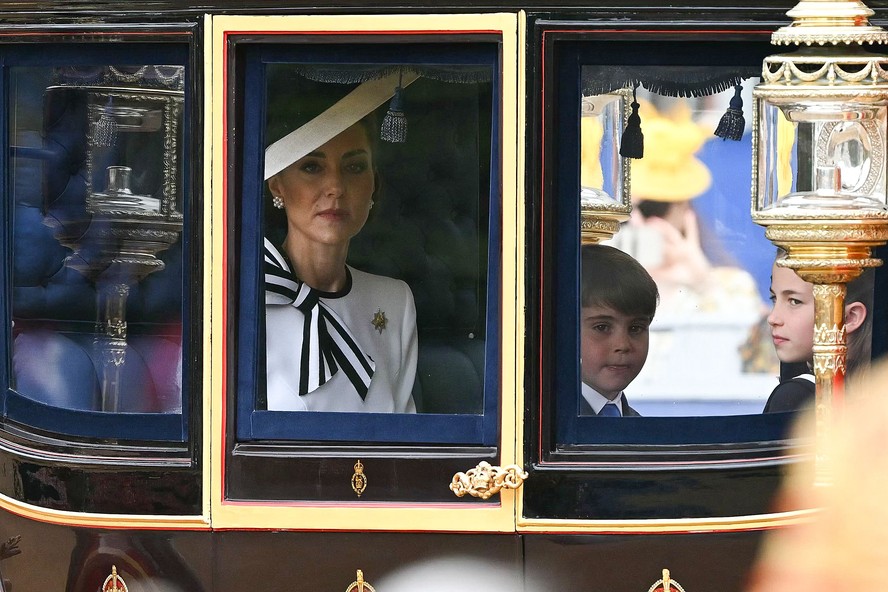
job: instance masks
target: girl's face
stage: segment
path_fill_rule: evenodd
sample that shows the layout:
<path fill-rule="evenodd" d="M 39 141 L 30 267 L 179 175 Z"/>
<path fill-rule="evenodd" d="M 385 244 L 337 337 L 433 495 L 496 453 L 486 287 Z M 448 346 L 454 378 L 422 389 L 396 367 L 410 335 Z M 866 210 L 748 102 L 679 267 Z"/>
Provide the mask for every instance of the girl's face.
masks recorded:
<path fill-rule="evenodd" d="M 803 280 L 791 269 L 780 267 L 775 264 L 772 269 L 771 284 L 771 297 L 773 308 L 767 319 L 778 358 L 784 363 L 810 362 L 813 358 L 814 322 L 814 308 L 813 285 Z"/>
<path fill-rule="evenodd" d="M 367 133 L 361 123 L 354 125 L 274 176 L 267 182 L 271 193 L 282 198 L 288 222 L 288 242 L 292 239 L 328 245 L 345 244 L 360 231 L 367 219 L 375 186 L 375 180 L 371 149 Z"/>

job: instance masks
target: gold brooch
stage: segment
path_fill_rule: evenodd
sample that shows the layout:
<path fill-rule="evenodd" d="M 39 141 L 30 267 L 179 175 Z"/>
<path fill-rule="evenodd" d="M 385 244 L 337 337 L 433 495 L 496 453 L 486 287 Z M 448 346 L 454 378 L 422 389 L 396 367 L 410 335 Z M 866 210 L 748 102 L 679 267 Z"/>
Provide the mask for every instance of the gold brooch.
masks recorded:
<path fill-rule="evenodd" d="M 386 327 L 388 322 L 385 313 L 379 309 L 374 315 L 371 321 L 372 324 L 379 333 L 381 334 Z"/>

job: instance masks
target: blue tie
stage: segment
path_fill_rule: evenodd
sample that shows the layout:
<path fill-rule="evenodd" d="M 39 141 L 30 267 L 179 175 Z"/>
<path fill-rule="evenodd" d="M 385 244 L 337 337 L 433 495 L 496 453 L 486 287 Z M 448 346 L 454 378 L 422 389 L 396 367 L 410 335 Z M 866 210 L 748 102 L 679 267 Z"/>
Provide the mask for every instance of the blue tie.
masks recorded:
<path fill-rule="evenodd" d="M 600 410 L 599 416 L 618 417 L 622 416 L 616 404 L 612 403 L 608 403 Z"/>

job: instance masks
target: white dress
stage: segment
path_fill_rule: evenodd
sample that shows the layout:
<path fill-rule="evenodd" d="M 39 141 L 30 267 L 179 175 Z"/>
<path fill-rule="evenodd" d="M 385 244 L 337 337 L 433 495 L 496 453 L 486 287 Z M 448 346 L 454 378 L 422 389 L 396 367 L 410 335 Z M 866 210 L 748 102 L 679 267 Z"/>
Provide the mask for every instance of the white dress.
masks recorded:
<path fill-rule="evenodd" d="M 266 331 L 267 409 L 273 411 L 332 411 L 343 412 L 414 413 L 416 409 L 412 394 L 416 372 L 418 347 L 415 306 L 412 293 L 406 283 L 400 280 L 368 273 L 349 267 L 351 286 L 338 293 L 320 293 L 319 302 L 336 315 L 362 352 L 374 366 L 365 397 L 361 396 L 344 369 L 340 368 L 325 382 L 310 392 L 299 395 L 301 346 L 306 316 L 288 300 L 272 292 L 266 292 Z"/>

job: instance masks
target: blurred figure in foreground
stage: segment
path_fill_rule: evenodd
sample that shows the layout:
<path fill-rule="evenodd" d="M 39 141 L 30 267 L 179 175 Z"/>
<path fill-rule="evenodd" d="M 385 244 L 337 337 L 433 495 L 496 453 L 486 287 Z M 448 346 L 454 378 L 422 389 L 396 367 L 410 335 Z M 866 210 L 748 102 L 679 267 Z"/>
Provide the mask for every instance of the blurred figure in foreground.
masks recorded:
<path fill-rule="evenodd" d="M 888 489 L 888 399 L 883 396 L 888 380 L 888 363 L 877 364 L 867 377 L 853 386 L 854 397 L 835 418 L 835 425 L 823 443 L 828 455 L 832 486 L 815 486 L 814 463 L 796 464 L 787 476 L 778 499 L 778 511 L 806 508 L 820 508 L 805 522 L 772 531 L 765 540 L 759 559 L 746 592 L 810 592 L 816 590 L 835 592 L 853 592 L 882 589 L 888 579 L 888 503 L 884 500 Z M 796 427 L 796 435 L 810 437 L 814 432 L 814 415 L 810 411 Z"/>

